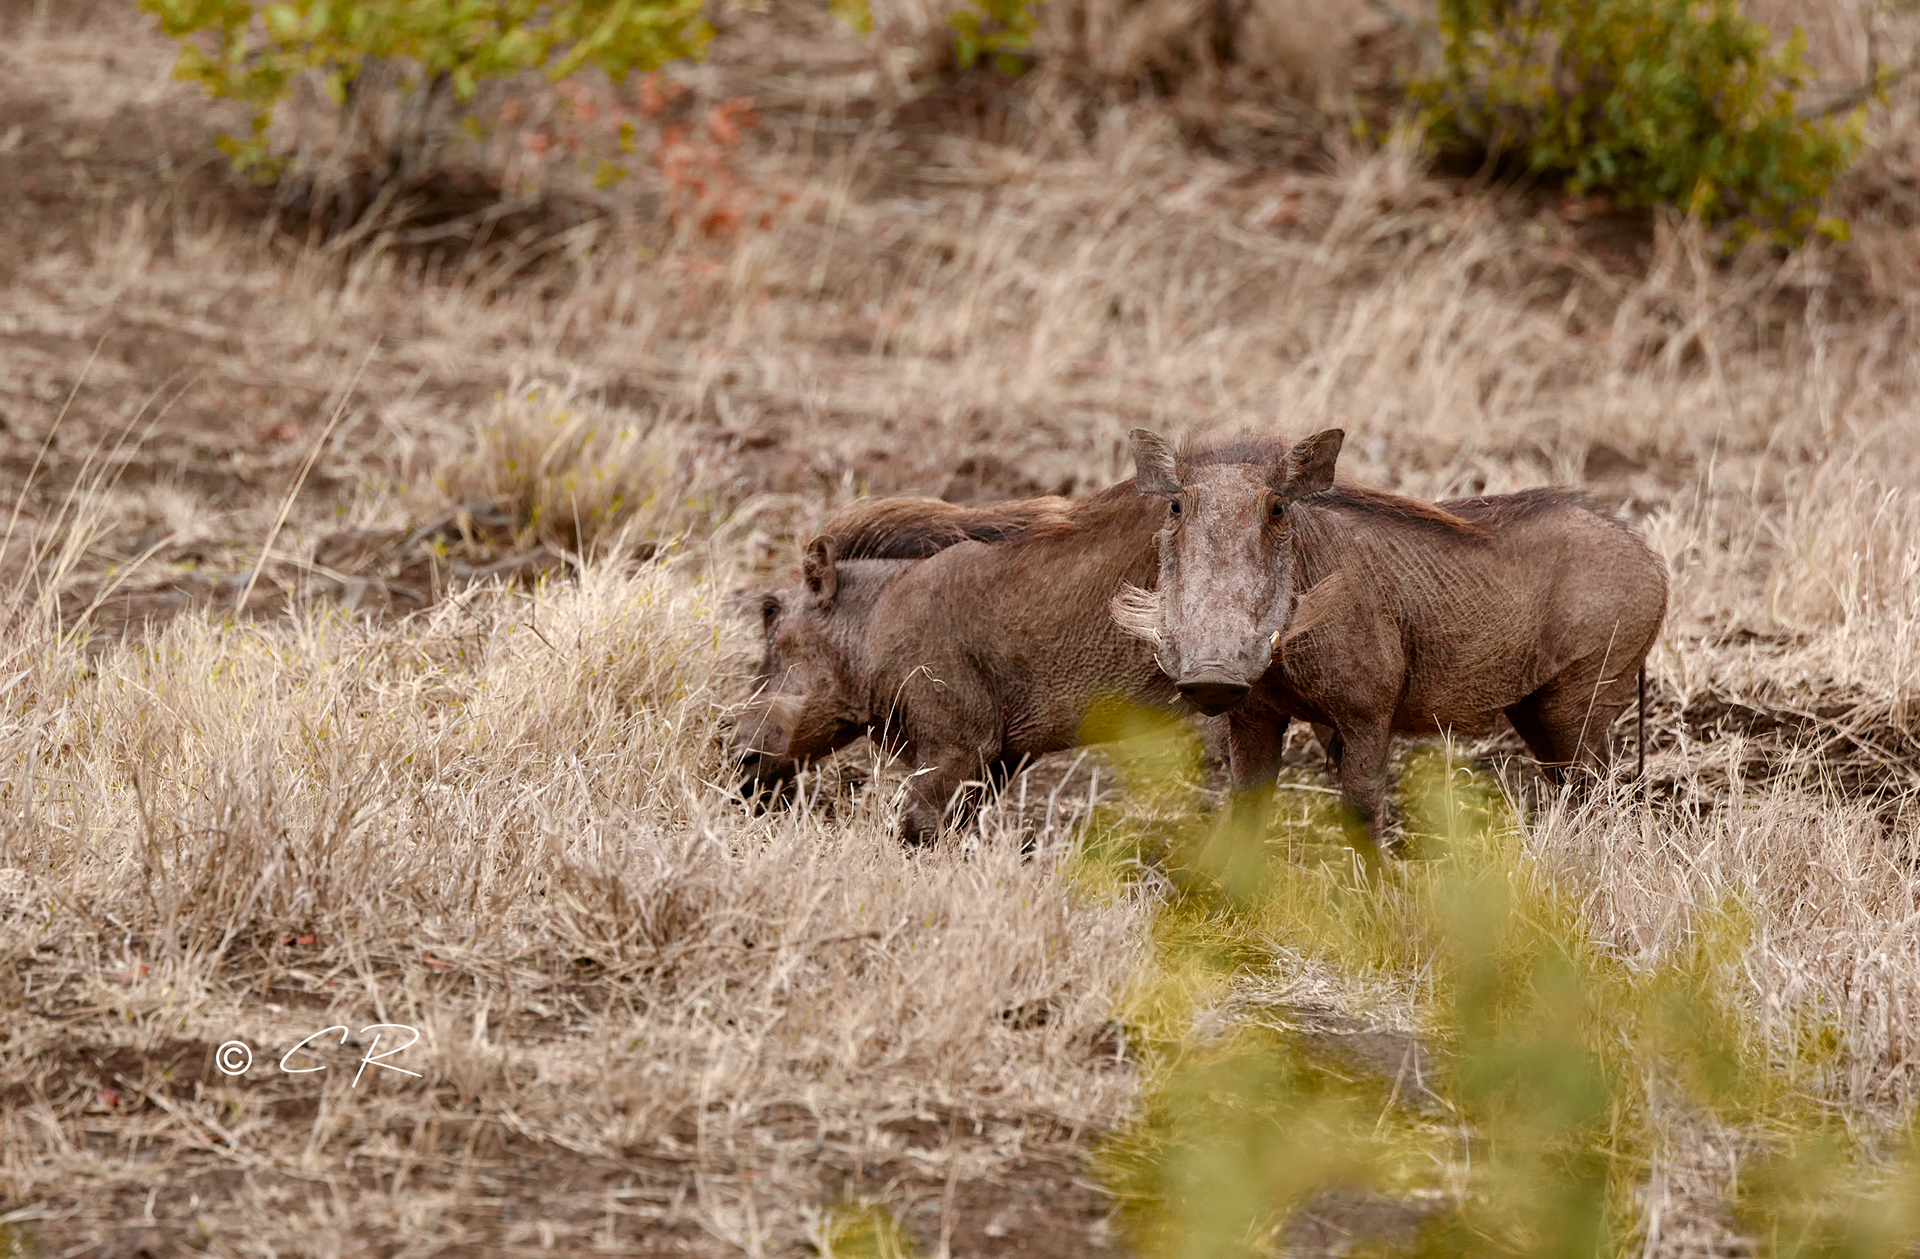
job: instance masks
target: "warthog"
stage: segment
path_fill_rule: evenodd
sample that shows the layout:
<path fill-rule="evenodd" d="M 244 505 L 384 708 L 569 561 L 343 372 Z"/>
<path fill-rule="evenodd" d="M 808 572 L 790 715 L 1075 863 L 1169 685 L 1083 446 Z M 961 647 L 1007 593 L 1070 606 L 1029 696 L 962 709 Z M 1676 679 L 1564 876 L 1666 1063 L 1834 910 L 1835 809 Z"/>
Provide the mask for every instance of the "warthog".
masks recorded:
<path fill-rule="evenodd" d="M 1644 662 L 1664 617 L 1668 585 L 1664 563 L 1618 520 L 1573 489 L 1551 488 L 1432 504 L 1334 480 L 1334 464 L 1345 435 L 1334 428 L 1291 447 L 1259 440 L 1178 455 L 1146 429 L 1131 433 L 1139 492 L 1161 499 L 1156 590 L 1128 587 L 1113 600 L 1115 621 L 1154 644 L 1158 664 L 1185 698 L 1207 713 L 1226 714 L 1228 754 L 1235 786 L 1273 784 L 1289 717 L 1319 726 L 1343 790 L 1377 843 L 1384 823 L 1387 756 L 1392 733 L 1484 733 L 1503 712 L 1555 783 L 1574 767 L 1598 771 L 1609 761 L 1609 727 L 1633 695 L 1636 669 L 1644 705 Z"/>
<path fill-rule="evenodd" d="M 750 784 L 779 780 L 802 764 L 868 734 L 913 765 L 902 837 L 910 843 L 930 843 L 944 825 L 946 807 L 966 782 L 1002 774 L 1022 758 L 1076 745 L 1090 704 L 1103 697 L 1170 707 L 1176 694 L 1146 646 L 1113 623 L 1107 605 L 1121 584 L 1152 581 L 1160 513 L 1129 482 L 1073 505 L 1053 497 L 969 509 L 927 499 L 885 499 L 854 506 L 831 519 L 805 549 L 800 583 L 763 599 L 766 647 L 757 690 L 733 733 Z"/>

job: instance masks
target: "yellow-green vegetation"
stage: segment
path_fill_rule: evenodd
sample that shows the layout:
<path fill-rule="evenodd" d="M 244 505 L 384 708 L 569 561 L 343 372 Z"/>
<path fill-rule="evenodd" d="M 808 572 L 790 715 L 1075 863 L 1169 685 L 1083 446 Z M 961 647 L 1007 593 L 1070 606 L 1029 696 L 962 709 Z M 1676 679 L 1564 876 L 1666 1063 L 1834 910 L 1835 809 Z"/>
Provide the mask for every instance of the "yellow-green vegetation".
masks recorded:
<path fill-rule="evenodd" d="M 1575 891 L 1527 850 L 1524 829 L 1490 783 L 1431 748 L 1412 761 L 1403 788 L 1412 858 L 1370 875 L 1347 848 L 1337 805 L 1283 809 L 1277 834 L 1241 810 L 1210 815 L 1199 806 L 1198 748 L 1184 732 L 1135 718 L 1127 800 L 1090 826 L 1081 869 L 1093 887 L 1158 886 L 1151 961 L 1122 1005 L 1147 1085 L 1141 1117 L 1106 1142 L 1101 1159 L 1128 1235 L 1146 1256 L 1217 1257 L 1266 1253 L 1322 1194 L 1347 1191 L 1415 1205 L 1415 1254 L 1591 1256 L 1638 1253 L 1648 1245 L 1638 1200 L 1664 1127 L 1695 1114 L 1742 1134 L 1754 1152 L 1736 1209 L 1739 1226 L 1772 1255 L 1895 1256 L 1920 1238 L 1920 1154 L 1853 1132 L 1808 1091 L 1822 1051 L 1818 1037 L 1772 1045 L 1738 995 L 1750 924 L 1737 903 L 1711 907 L 1665 955 L 1632 963 L 1601 943 Z M 1359 1070 L 1316 1053 L 1296 1029 L 1299 1012 L 1243 996 L 1250 979 L 1305 963 L 1363 985 L 1412 976 L 1418 1034 L 1436 1053 L 1410 1053 L 1397 1072 Z"/>
<path fill-rule="evenodd" d="M 1817 205 L 1860 148 L 1864 105 L 1839 118 L 1806 117 L 1799 96 L 1810 76 L 1799 30 L 1776 46 L 1772 33 L 1731 0 L 1440 0 L 1440 63 L 1412 87 L 1437 138 L 1488 154 L 1517 156 L 1532 170 L 1564 177 L 1571 191 L 1603 190 L 1624 205 L 1668 204 L 1709 222 L 1730 217 L 1795 243 L 1811 231 L 1842 235 L 1844 224 L 1819 216 Z"/>
<path fill-rule="evenodd" d="M 175 74 L 200 84 L 212 95 L 242 102 L 253 109 L 251 135 L 223 137 L 219 144 L 240 169 L 277 174 L 269 136 L 277 108 L 303 73 L 316 70 L 330 100 L 344 105 L 351 85 L 370 61 L 400 61 L 418 72 L 412 88 L 446 89 L 457 103 L 471 100 L 482 82 L 537 71 L 555 82 L 594 68 L 616 82 L 673 61 L 703 60 L 715 32 L 700 0 L 570 0 L 560 5 L 529 0 L 448 0 L 444 3 L 384 0 L 139 0 L 140 7 L 157 16 L 161 30 L 182 43 Z M 979 0 L 951 14 L 956 60 L 964 67 L 987 55 L 1012 74 L 1021 68 L 1012 54 L 1029 43 L 1034 20 L 1027 0 Z M 861 0 L 828 0 L 830 10 L 863 30 L 871 27 L 871 12 Z"/>
<path fill-rule="evenodd" d="M 961 69 L 970 68 L 980 59 L 990 56 L 998 68 L 1009 74 L 1018 74 L 1023 66 L 1015 54 L 1030 47 L 1037 20 L 1034 11 L 1037 5 L 1028 0 L 975 0 L 972 4 L 954 11 L 948 18 L 955 35 L 955 58 Z"/>
<path fill-rule="evenodd" d="M 240 167 L 268 166 L 268 133 L 276 108 L 302 73 L 318 69 L 334 103 L 344 103 L 349 86 L 369 59 L 404 59 L 417 67 L 423 81 L 444 81 L 457 101 L 470 100 L 481 81 L 538 70 L 555 82 L 591 66 L 617 79 L 634 70 L 647 71 L 669 61 L 702 56 L 713 33 L 698 0 L 568 0 L 560 5 L 530 0 L 458 0 L 425 4 L 412 0 L 294 0 L 267 4 L 256 0 L 140 0 L 141 7 L 158 16 L 163 32 L 183 42 L 176 74 L 201 83 L 210 93 L 244 102 L 255 110 L 250 138 L 225 137 L 221 146 Z"/>
<path fill-rule="evenodd" d="M 822 1259 L 918 1259 L 919 1250 L 889 1208 L 883 1203 L 861 1200 L 849 1200 L 834 1204 L 824 1211 L 815 1245 Z"/>
<path fill-rule="evenodd" d="M 945 23 L 952 36 L 952 60 L 960 69 L 970 69 L 983 58 L 990 58 L 1005 74 L 1018 75 L 1025 67 L 1018 54 L 1030 49 L 1039 21 L 1038 4 L 1028 0 L 969 0 L 959 5 L 945 7 Z M 829 0 L 830 12 L 864 34 L 873 32 L 873 7 L 870 0 Z"/>

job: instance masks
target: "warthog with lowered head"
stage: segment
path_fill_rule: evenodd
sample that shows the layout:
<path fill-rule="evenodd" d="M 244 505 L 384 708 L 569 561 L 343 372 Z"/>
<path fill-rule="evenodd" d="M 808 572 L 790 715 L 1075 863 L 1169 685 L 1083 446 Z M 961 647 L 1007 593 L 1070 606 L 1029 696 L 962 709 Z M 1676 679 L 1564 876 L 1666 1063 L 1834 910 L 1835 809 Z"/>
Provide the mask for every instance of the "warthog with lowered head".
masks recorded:
<path fill-rule="evenodd" d="M 1335 428 L 1292 446 L 1260 440 L 1177 454 L 1146 429 L 1131 433 L 1139 492 L 1161 500 L 1156 591 L 1127 588 L 1113 601 L 1116 621 L 1153 644 L 1160 666 L 1184 697 L 1206 712 L 1226 715 L 1228 752 L 1236 785 L 1272 784 L 1289 717 L 1319 726 L 1346 796 L 1377 843 L 1385 820 L 1386 760 L 1392 733 L 1484 733 L 1503 712 L 1556 783 L 1572 768 L 1602 770 L 1609 759 L 1609 727 L 1630 700 L 1666 611 L 1665 564 L 1619 521 L 1572 489 L 1552 488 L 1433 504 L 1333 480 L 1343 433 Z"/>
<path fill-rule="evenodd" d="M 1116 588 L 1153 580 L 1159 514 L 1127 482 L 1076 504 L 1055 497 L 967 508 L 927 499 L 884 499 L 844 509 L 806 547 L 801 582 L 763 600 L 766 646 L 756 694 L 734 727 L 749 785 L 782 779 L 799 766 L 868 734 L 913 765 L 902 837 L 913 844 L 933 841 L 963 784 L 1006 771 L 1022 758 L 1077 745 L 1089 706 L 1104 697 L 1165 707 L 1176 695 L 1146 646 L 1114 624 L 1107 607 Z"/>

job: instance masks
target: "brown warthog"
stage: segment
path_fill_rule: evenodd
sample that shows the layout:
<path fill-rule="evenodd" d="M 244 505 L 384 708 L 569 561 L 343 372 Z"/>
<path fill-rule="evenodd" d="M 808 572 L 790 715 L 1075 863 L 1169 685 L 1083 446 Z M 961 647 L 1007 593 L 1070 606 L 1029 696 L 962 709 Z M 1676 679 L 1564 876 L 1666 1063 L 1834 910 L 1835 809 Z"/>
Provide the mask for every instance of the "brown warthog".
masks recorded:
<path fill-rule="evenodd" d="M 1599 770 L 1609 761 L 1609 728 L 1629 700 L 1664 617 L 1668 584 L 1664 563 L 1615 518 L 1572 489 L 1552 488 L 1433 504 L 1333 480 L 1342 431 L 1316 433 L 1292 448 L 1260 440 L 1177 455 L 1151 431 L 1132 432 L 1139 491 L 1162 499 L 1157 590 L 1126 589 L 1113 601 L 1116 621 L 1155 645 L 1157 660 L 1183 696 L 1205 712 L 1227 714 L 1227 749 L 1236 788 L 1272 784 L 1288 717 L 1320 726 L 1342 787 L 1377 843 L 1384 822 L 1387 755 L 1392 733 L 1484 733 L 1503 712 L 1556 783 L 1570 767 Z"/>
<path fill-rule="evenodd" d="M 805 549 L 801 582 L 762 601 L 767 648 L 754 697 L 733 735 L 750 783 L 781 779 L 798 766 L 867 734 L 908 759 L 914 770 L 902 830 L 908 843 L 931 842 L 963 783 L 1004 772 L 1022 758 L 1076 745 L 1090 704 L 1104 696 L 1167 707 L 1176 695 L 1146 646 L 1113 623 L 1107 605 L 1121 584 L 1152 581 L 1160 512 L 1126 483 L 1078 503 L 1042 498 L 969 509 L 925 499 L 881 499 L 842 511 Z"/>

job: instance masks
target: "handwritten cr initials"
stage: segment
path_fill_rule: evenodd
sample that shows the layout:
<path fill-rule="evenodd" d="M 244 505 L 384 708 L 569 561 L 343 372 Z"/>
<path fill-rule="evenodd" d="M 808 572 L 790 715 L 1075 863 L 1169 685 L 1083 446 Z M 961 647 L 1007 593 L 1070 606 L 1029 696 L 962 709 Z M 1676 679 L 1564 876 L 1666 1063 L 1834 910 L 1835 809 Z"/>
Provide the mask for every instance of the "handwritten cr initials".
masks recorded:
<path fill-rule="evenodd" d="M 361 1037 L 372 1031 L 375 1035 L 360 1063 L 351 1087 L 356 1087 L 366 1067 L 370 1065 L 419 1078 L 424 1073 L 408 1070 L 382 1060 L 401 1052 L 415 1044 L 420 1038 L 420 1031 L 408 1025 L 376 1023 L 361 1029 Z M 316 1032 L 304 1038 L 285 1053 L 280 1061 L 280 1070 L 288 1074 L 309 1073 L 329 1069 L 326 1065 L 297 1068 L 289 1067 L 287 1062 L 314 1040 L 336 1030 L 341 1033 L 339 1044 L 345 1045 L 350 1029 L 345 1025 L 335 1025 Z M 378 1028 L 409 1032 L 411 1039 L 382 1053 L 377 1053 L 381 1038 Z"/>

